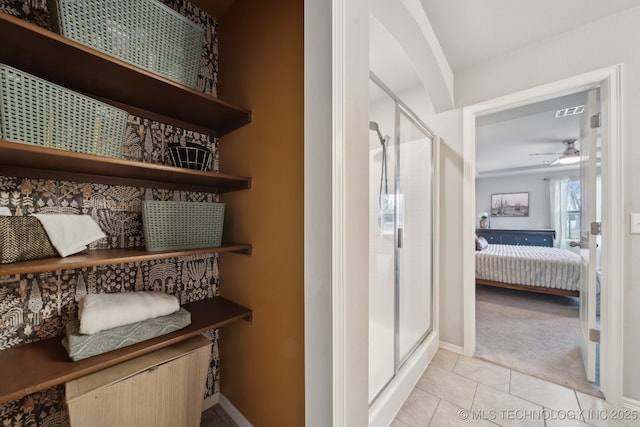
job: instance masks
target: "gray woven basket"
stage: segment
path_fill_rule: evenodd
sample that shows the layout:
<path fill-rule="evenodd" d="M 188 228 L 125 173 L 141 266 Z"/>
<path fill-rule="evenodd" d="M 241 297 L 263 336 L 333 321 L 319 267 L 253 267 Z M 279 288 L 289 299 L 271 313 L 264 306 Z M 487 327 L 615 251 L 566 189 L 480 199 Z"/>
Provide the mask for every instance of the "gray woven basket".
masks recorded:
<path fill-rule="evenodd" d="M 154 201 L 143 201 L 143 209 L 142 214 L 145 239 L 145 244 L 147 251 L 159 251 L 216 247 L 221 245 L 224 214 L 224 203 L 176 202 Z"/>
<path fill-rule="evenodd" d="M 168 7 L 155 0 L 48 0 L 54 30 L 68 38 L 193 88 L 196 87 L 204 38 L 204 29 Z"/>
<path fill-rule="evenodd" d="M 61 87 L 7 65 L 0 64 L 0 138 L 17 142 L 113 157 L 122 157 L 122 151 L 126 122 L 128 114 L 124 111 Z"/>

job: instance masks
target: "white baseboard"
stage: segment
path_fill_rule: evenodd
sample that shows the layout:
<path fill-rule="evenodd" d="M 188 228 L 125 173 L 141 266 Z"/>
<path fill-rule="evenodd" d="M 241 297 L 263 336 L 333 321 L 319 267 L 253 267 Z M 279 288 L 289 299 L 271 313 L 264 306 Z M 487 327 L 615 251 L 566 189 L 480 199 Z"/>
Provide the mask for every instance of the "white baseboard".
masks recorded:
<path fill-rule="evenodd" d="M 621 400 L 622 406 L 627 407 L 625 408 L 633 409 L 639 411 L 640 411 L 640 400 L 637 400 L 623 396 Z"/>
<path fill-rule="evenodd" d="M 439 347 L 446 350 L 454 352 L 459 354 L 463 354 L 464 350 L 465 349 L 461 346 L 456 345 L 449 343 L 441 341 L 440 342 Z"/>
<path fill-rule="evenodd" d="M 235 406 L 222 394 L 219 394 L 219 404 L 226 412 L 235 422 L 239 427 L 254 427 Z"/>
<path fill-rule="evenodd" d="M 220 395 L 219 391 L 210 396 L 204 399 L 203 403 L 202 412 L 206 411 L 214 406 L 219 403 Z"/>

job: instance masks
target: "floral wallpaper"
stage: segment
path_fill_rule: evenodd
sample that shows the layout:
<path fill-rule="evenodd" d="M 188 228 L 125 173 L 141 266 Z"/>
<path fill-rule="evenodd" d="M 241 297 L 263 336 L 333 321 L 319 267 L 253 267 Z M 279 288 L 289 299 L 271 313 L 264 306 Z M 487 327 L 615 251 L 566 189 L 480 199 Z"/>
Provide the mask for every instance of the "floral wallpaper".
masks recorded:
<path fill-rule="evenodd" d="M 218 255 L 200 255 L 144 262 L 7 276 L 0 276 L 0 351 L 18 344 L 54 337 L 62 337 L 65 323 L 77 317 L 78 301 L 87 293 L 127 292 L 143 290 L 160 290 L 177 296 L 182 304 L 216 296 L 219 292 Z M 108 237 L 91 245 L 89 249 L 143 247 L 144 243 L 141 215 L 141 200 L 165 200 L 211 202 L 217 201 L 216 194 L 135 187 L 34 179 L 0 175 L 0 207 L 8 207 L 14 215 L 26 215 L 37 212 L 47 212 L 92 215 Z M 218 170 L 217 140 L 209 136 L 135 116 L 128 117 L 123 153 L 126 159 L 163 164 L 171 164 L 167 146 L 171 142 L 191 142 L 207 147 L 212 153 L 214 171 Z M 0 405 L 0 425 L 4 427 L 15 426 L 69 426 L 69 418 L 64 405 L 64 386 L 62 385 Z M 201 91 L 215 95 L 217 80 L 217 22 L 185 0 L 162 0 L 167 5 L 205 28 L 205 38 L 198 87 Z M 45 0 L 0 0 L 0 10 L 45 28 L 52 28 Z M 204 334 L 214 343 L 207 380 L 205 397 L 219 391 L 218 333 L 215 329 Z"/>

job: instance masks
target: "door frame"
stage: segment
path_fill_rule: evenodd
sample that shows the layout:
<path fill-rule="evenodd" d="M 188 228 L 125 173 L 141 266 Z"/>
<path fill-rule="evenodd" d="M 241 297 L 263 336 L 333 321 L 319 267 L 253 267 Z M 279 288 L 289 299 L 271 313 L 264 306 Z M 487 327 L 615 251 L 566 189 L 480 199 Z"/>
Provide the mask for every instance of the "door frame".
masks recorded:
<path fill-rule="evenodd" d="M 597 87 L 601 88 L 602 133 L 608 140 L 608 144 L 602 146 L 602 238 L 603 250 L 601 272 L 602 283 L 606 283 L 601 292 L 600 388 L 606 399 L 615 405 L 619 405 L 622 397 L 622 373 L 623 301 L 624 267 L 623 263 L 624 221 L 622 137 L 621 90 L 621 65 L 617 65 L 503 96 L 463 108 L 463 217 L 462 232 L 463 263 L 464 355 L 472 356 L 476 348 L 475 271 L 475 252 L 467 242 L 475 232 L 475 133 L 476 117 L 525 105 Z"/>

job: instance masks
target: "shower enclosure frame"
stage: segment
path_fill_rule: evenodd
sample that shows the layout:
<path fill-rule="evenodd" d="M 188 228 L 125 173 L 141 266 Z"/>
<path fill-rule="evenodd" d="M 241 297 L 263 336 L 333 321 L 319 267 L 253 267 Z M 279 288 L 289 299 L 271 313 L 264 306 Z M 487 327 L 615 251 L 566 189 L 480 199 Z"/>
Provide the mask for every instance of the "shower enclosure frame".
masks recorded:
<path fill-rule="evenodd" d="M 369 402 L 369 408 L 373 407 L 381 396 L 385 394 L 388 388 L 397 378 L 402 369 L 412 358 L 420 346 L 424 344 L 428 337 L 437 335 L 437 292 L 436 288 L 437 272 L 437 229 L 438 211 L 437 202 L 438 194 L 437 165 L 439 152 L 438 148 L 439 140 L 433 131 L 374 74 L 370 72 L 370 80 L 394 102 L 394 143 L 393 148 L 395 156 L 394 181 L 394 193 L 395 197 L 399 196 L 402 183 L 400 175 L 402 158 L 400 154 L 401 146 L 401 120 L 403 116 L 423 134 L 429 140 L 431 156 L 430 172 L 431 194 L 430 201 L 431 213 L 430 236 L 430 247 L 431 259 L 429 301 L 431 305 L 430 309 L 429 327 L 408 350 L 405 355 L 400 355 L 401 302 L 400 298 L 401 276 L 400 272 L 402 257 L 400 244 L 402 240 L 402 228 L 398 228 L 398 222 L 400 206 L 397 202 L 394 207 L 394 331 L 394 349 L 393 374 Z"/>

